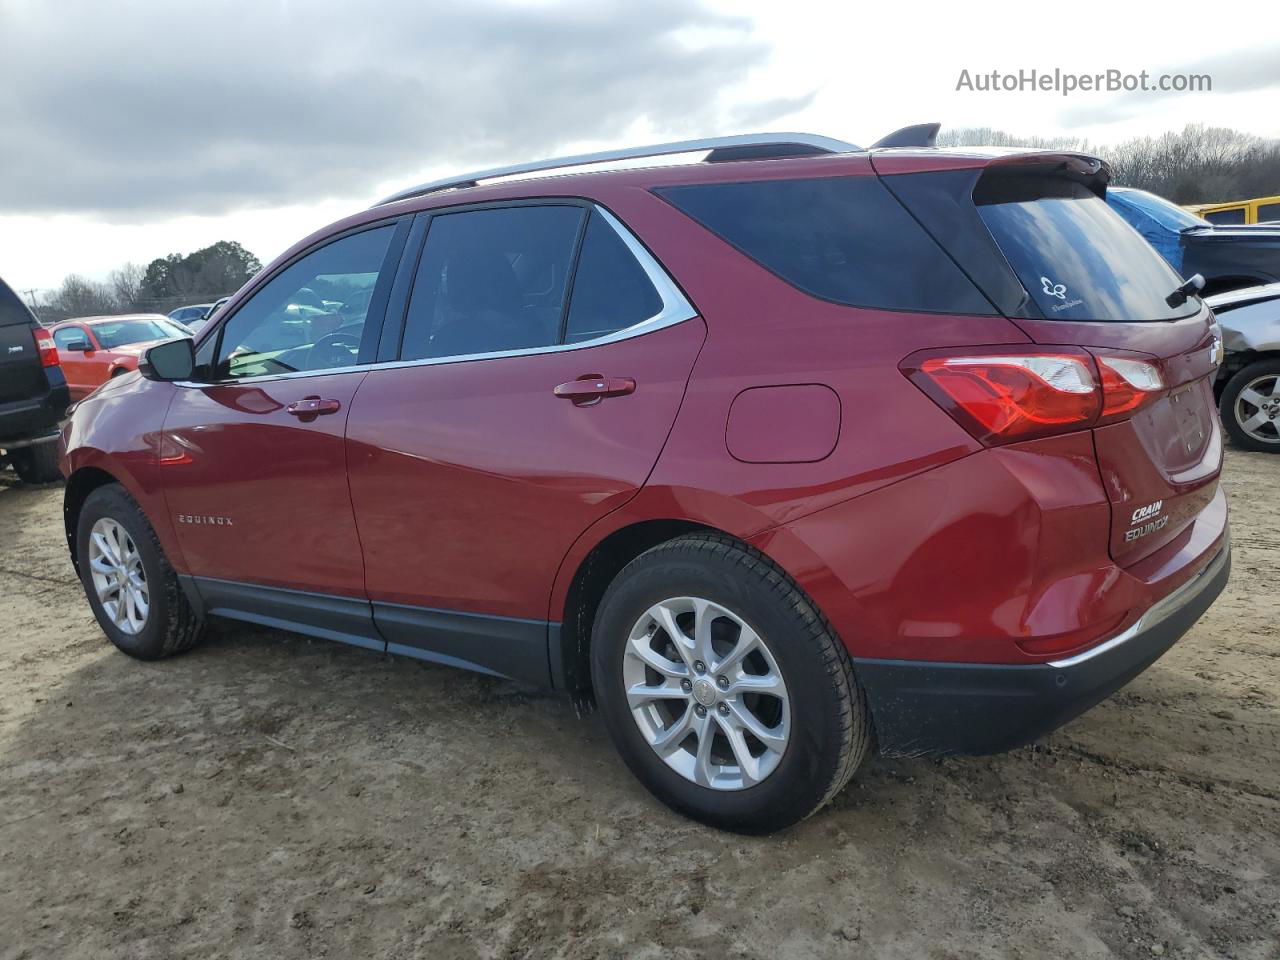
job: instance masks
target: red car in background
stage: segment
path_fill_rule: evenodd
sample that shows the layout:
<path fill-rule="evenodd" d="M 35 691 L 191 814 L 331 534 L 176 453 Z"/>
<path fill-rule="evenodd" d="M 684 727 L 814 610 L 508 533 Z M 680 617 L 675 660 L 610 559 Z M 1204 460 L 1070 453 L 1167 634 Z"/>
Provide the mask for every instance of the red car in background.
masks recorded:
<path fill-rule="evenodd" d="M 136 369 L 142 352 L 156 343 L 171 339 L 190 336 L 189 331 L 160 314 L 133 314 L 127 315 L 76 318 L 50 325 L 60 362 L 67 379 L 73 401 L 80 400 L 109 379 Z"/>

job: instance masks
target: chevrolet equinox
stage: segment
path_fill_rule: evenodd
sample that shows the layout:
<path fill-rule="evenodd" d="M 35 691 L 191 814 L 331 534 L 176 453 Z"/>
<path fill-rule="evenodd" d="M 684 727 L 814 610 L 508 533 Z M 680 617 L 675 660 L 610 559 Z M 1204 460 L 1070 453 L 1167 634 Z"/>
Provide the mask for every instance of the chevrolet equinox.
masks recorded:
<path fill-rule="evenodd" d="M 211 615 L 234 618 L 544 686 L 597 706 L 623 760 L 645 786 L 680 813 L 744 833 L 780 829 L 813 813 L 844 786 L 868 754 L 992 753 L 1029 742 L 1086 710 L 1145 669 L 1189 629 L 1222 590 L 1229 572 L 1229 539 L 1212 384 L 1222 349 L 1211 314 L 1195 290 L 1106 205 L 1108 165 L 1080 153 L 935 149 L 930 138 L 866 150 L 817 136 L 725 137 L 485 171 L 409 189 L 302 240 L 246 285 L 199 335 L 150 347 L 136 372 L 108 381 L 77 405 L 61 436 L 66 538 L 93 612 L 114 645 L 147 661 L 191 648 Z M 691 162 L 551 174 L 558 167 L 681 152 Z"/>

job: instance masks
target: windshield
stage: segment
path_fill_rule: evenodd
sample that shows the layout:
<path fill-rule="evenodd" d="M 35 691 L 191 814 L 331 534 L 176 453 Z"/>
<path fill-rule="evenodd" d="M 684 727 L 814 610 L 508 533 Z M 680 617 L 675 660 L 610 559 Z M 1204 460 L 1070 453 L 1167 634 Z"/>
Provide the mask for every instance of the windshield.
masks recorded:
<path fill-rule="evenodd" d="M 111 349 L 126 345 L 149 341 L 167 339 L 186 336 L 185 332 L 165 319 L 135 319 L 95 323 L 92 328 L 94 334 L 103 349 Z"/>
<path fill-rule="evenodd" d="M 1210 226 L 1209 222 L 1157 195 L 1142 190 L 1115 190 L 1110 192 L 1118 202 L 1127 203 L 1145 213 L 1164 227 L 1177 231 L 1193 228 Z"/>
<path fill-rule="evenodd" d="M 1002 176 L 981 182 L 974 195 L 979 213 L 1016 275 L 1046 318 L 1079 321 L 1142 321 L 1172 319 L 1192 314 L 1200 308 L 1196 299 L 1172 309 L 1164 299 L 1183 281 L 1141 236 L 1084 184 L 1065 178 Z"/>

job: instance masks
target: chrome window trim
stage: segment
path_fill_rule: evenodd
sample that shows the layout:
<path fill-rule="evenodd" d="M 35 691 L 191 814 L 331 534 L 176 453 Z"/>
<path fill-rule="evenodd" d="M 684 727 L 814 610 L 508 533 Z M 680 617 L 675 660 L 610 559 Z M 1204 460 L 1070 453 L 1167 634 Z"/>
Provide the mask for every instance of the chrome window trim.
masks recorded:
<path fill-rule="evenodd" d="M 201 388 L 218 385 L 249 384 L 388 369 L 447 364 L 566 352 L 596 347 L 637 337 L 692 319 L 698 314 L 667 272 L 631 231 L 608 210 L 596 203 L 590 203 L 589 209 L 599 213 L 617 234 L 648 276 L 664 306 L 658 313 L 636 324 L 590 340 L 532 348 L 421 359 L 372 362 L 341 367 L 202 382 L 188 381 L 174 381 L 177 386 L 188 388 Z M 449 215 L 445 210 L 435 215 Z"/>

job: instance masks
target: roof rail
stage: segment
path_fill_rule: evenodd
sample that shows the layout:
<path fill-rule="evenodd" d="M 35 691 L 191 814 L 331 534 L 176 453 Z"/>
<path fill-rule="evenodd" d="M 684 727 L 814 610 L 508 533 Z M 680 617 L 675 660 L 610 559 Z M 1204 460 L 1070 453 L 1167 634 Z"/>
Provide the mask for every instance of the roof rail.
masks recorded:
<path fill-rule="evenodd" d="M 709 151 L 706 161 L 715 162 L 744 159 L 771 159 L 821 154 L 856 152 L 861 148 L 843 141 L 804 133 L 775 133 L 771 134 L 750 134 L 681 141 L 542 160 L 484 170 L 417 185 L 395 193 L 373 205 L 379 206 L 439 191 L 476 186 L 481 180 L 583 165 L 705 151 Z"/>

